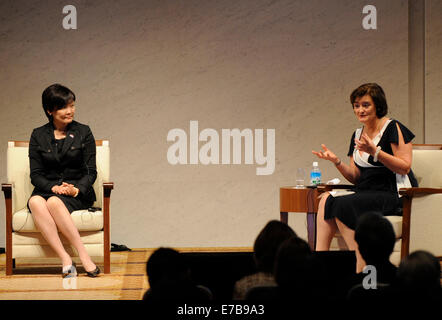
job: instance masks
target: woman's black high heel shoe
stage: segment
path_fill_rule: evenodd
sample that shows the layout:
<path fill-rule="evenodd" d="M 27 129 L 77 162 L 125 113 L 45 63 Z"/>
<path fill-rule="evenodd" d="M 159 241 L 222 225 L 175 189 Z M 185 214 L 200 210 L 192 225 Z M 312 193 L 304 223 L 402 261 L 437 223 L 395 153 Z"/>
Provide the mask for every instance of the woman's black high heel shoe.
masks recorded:
<path fill-rule="evenodd" d="M 86 271 L 87 276 L 92 277 L 96 277 L 100 274 L 101 270 L 97 267 L 99 266 L 96 266 L 95 270 L 91 271 L 90 272 Z"/>
<path fill-rule="evenodd" d="M 77 276 L 76 262 L 72 261 L 72 265 L 66 271 L 65 272 L 63 267 L 62 269 L 62 277 L 64 278 L 68 277 L 72 277 Z"/>

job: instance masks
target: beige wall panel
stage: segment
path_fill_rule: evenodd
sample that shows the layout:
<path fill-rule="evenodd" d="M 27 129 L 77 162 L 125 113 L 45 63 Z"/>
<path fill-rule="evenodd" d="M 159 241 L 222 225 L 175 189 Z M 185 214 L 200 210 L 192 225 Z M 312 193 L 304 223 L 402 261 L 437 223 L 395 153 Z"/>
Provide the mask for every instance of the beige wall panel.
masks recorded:
<path fill-rule="evenodd" d="M 425 129 L 426 143 L 442 143 L 442 133 L 441 124 L 442 118 L 441 114 L 442 110 L 442 27 L 442 1 L 438 0 L 425 0 L 426 8 L 426 77 L 425 82 L 426 88 L 425 93 Z"/>
<path fill-rule="evenodd" d="M 341 157 L 345 158 L 352 133 L 359 124 L 353 116 L 348 97 L 351 91 L 364 82 L 378 82 L 386 91 L 392 116 L 408 125 L 408 65 L 407 0 L 371 1 L 377 8 L 377 30 L 363 30 L 361 23 L 363 18 L 362 9 L 367 1 L 254 0 L 236 1 L 75 1 L 78 14 L 78 29 L 66 31 L 62 27 L 64 1 L 48 1 L 43 4 L 26 1 L 1 1 L 0 6 L 0 122 L 0 157 L 5 160 L 7 139 L 28 139 L 32 129 L 46 122 L 41 109 L 41 92 L 50 83 L 61 82 L 77 93 L 77 120 L 90 125 L 96 137 L 111 140 L 111 176 L 116 185 L 112 195 L 112 242 L 124 243 L 131 247 L 183 246 L 249 246 L 269 219 L 279 219 L 279 186 L 294 184 L 296 167 L 309 169 L 314 158 L 310 152 L 324 143 Z M 221 129 L 270 128 L 276 130 L 276 168 L 272 175 L 256 176 L 256 165 L 169 165 L 166 155 L 170 144 L 165 140 L 170 129 L 181 128 L 189 132 L 189 120 L 198 120 L 200 129 L 213 128 L 220 133 Z M 325 180 L 340 176 L 333 166 L 320 161 Z M 0 179 L 5 182 L 5 165 L 2 160 Z M 4 219 L 0 219 L 0 235 L 4 235 Z M 300 215 L 296 228 L 306 220 Z M 2 200 L 0 208 L 3 217 L 4 205 Z"/>

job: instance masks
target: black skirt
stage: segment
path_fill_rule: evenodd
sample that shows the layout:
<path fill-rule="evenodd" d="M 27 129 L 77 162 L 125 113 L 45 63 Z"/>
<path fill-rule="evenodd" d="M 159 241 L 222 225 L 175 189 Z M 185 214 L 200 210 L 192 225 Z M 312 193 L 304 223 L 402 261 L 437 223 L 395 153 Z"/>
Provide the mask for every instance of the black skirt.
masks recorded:
<path fill-rule="evenodd" d="M 90 208 L 93 204 L 93 202 L 83 199 L 83 198 L 80 194 L 76 197 L 69 196 L 56 194 L 54 193 L 47 193 L 39 192 L 34 190 L 34 191 L 31 196 L 40 196 L 47 200 L 51 197 L 55 196 L 62 200 L 69 212 L 70 213 L 77 210 L 82 210 Z M 29 199 L 27 204 L 28 210 L 32 213 L 29 207 Z"/>
<path fill-rule="evenodd" d="M 359 217 L 368 212 L 375 211 L 380 213 L 385 216 L 390 215 L 400 215 L 401 200 L 395 192 L 369 190 L 360 190 L 352 194 L 336 197 L 330 196 L 326 199 L 324 217 L 326 219 L 337 218 L 348 227 L 353 230 L 356 228 L 357 222 Z"/>

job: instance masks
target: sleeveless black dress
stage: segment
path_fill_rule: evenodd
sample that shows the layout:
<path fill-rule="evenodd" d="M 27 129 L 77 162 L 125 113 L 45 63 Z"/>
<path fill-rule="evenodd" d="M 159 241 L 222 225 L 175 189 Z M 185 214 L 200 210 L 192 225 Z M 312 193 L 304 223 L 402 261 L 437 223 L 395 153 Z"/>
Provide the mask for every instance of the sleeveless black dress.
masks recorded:
<path fill-rule="evenodd" d="M 348 227 L 354 230 L 356 227 L 358 218 L 365 213 L 371 211 L 376 211 L 384 215 L 401 215 L 402 201 L 398 194 L 398 187 L 404 187 L 417 186 L 417 182 L 412 171 L 407 175 L 398 175 L 387 168 L 380 162 L 374 162 L 372 157 L 365 153 L 360 154 L 354 147 L 355 145 L 354 141 L 355 137 L 360 137 L 362 128 L 355 131 L 352 136 L 349 149 L 348 156 L 353 156 L 356 165 L 359 169 L 361 174 L 359 179 L 355 185 L 354 193 L 342 196 L 329 196 L 326 201 L 324 215 L 325 219 L 337 218 Z M 397 120 L 390 119 L 385 124 L 378 136 L 373 141 L 377 146 L 381 146 L 383 151 L 393 155 L 391 143 L 398 144 L 399 137 L 396 124 L 398 124 L 404 139 L 404 143 L 408 143 L 414 138 L 414 134 Z"/>

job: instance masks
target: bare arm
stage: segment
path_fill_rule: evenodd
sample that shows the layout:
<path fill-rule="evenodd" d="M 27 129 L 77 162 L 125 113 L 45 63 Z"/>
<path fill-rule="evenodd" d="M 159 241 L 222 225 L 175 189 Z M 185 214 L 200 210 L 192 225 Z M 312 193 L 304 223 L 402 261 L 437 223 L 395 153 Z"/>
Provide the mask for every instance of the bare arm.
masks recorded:
<path fill-rule="evenodd" d="M 387 153 L 381 150 L 378 155 L 378 161 L 385 165 L 389 169 L 394 172 L 398 174 L 405 175 L 410 171 L 412 159 L 412 143 L 405 144 L 403 136 L 398 124 L 396 124 L 398 132 L 398 144 L 391 143 L 393 155 Z M 370 138 L 365 134 L 363 134 L 360 140 L 355 139 L 356 146 L 360 150 L 368 153 L 374 157 L 376 151 L 376 147 Z"/>
<path fill-rule="evenodd" d="M 398 131 L 398 136 L 399 140 L 397 145 L 392 143 L 391 145 L 394 156 L 382 151 L 378 154 L 378 161 L 382 162 L 387 168 L 396 173 L 404 175 L 409 173 L 411 168 L 412 158 L 412 143 L 405 144 L 403 136 L 398 124 L 396 124 Z"/>
<path fill-rule="evenodd" d="M 322 159 L 331 161 L 336 167 L 343 176 L 350 182 L 354 184 L 356 183 L 360 176 L 360 171 L 355 164 L 352 157 L 350 157 L 350 164 L 348 165 L 344 163 L 331 151 L 323 144 L 322 145 L 323 151 L 316 152 L 315 150 L 311 152 Z"/>

